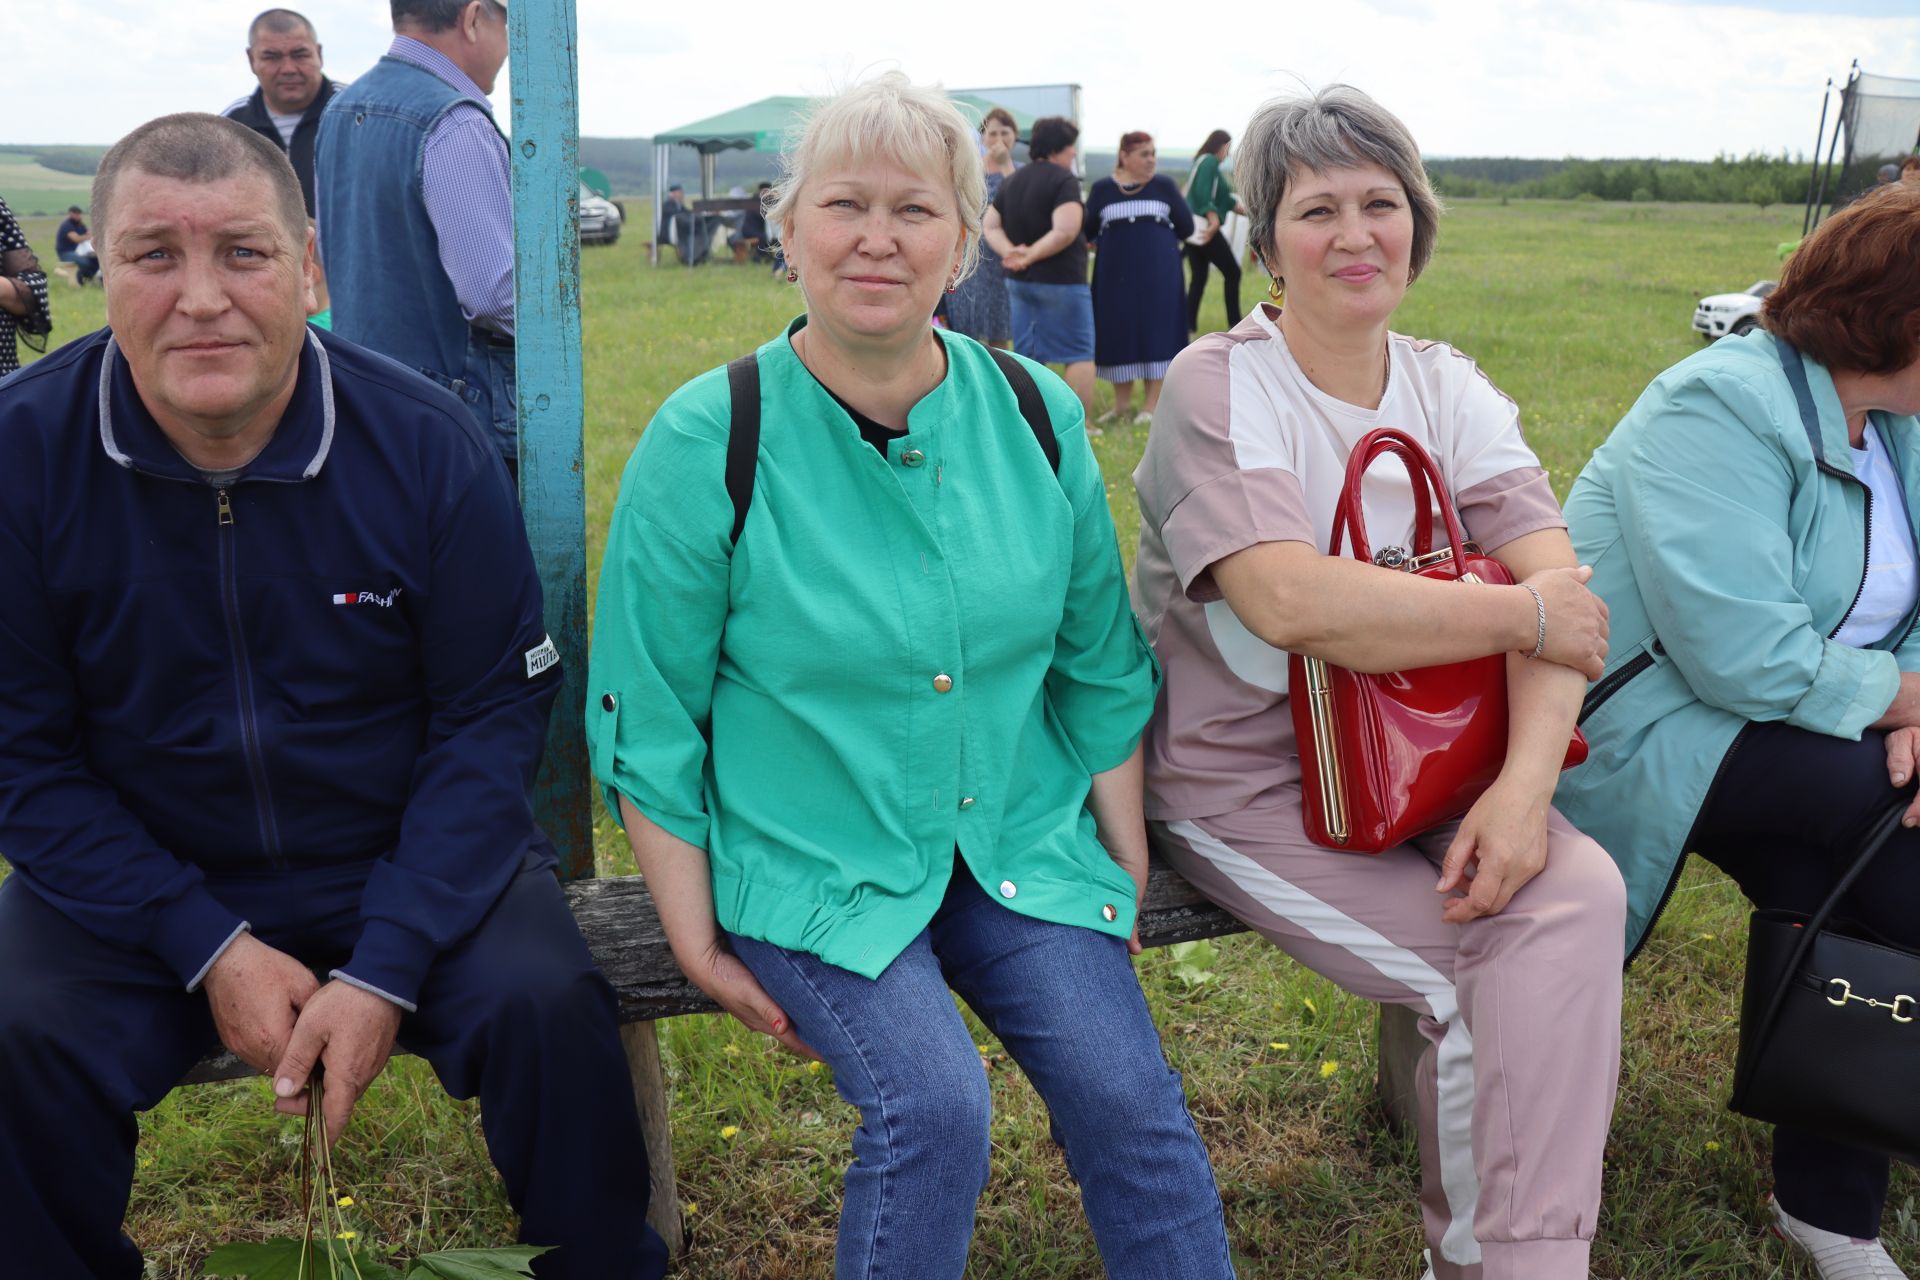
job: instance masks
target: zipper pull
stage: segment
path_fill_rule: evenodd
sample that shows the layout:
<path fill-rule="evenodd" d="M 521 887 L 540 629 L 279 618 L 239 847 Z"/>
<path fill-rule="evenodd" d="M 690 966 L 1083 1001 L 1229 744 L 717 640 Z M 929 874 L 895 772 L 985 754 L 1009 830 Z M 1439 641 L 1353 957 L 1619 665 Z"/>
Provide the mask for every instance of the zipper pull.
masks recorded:
<path fill-rule="evenodd" d="M 218 524 L 223 527 L 232 525 L 235 521 L 230 503 L 228 490 L 222 488 L 217 491 L 217 502 Z"/>

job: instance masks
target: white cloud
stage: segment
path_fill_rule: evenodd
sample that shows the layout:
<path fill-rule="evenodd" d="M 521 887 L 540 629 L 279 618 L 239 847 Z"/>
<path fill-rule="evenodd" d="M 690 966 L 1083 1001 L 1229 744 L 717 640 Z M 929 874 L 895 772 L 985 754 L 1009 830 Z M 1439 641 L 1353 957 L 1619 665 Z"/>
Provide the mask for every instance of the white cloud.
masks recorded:
<path fill-rule="evenodd" d="M 1365 88 L 1406 119 L 1425 149 L 1435 154 L 1711 157 L 1715 153 L 1811 149 L 1822 84 L 1856 57 L 1881 74 L 1920 75 L 1920 24 L 1903 19 L 1628 0 L 1339 0 L 1178 10 L 1141 0 L 1050 7 L 1038 23 L 1005 6 L 876 6 L 868 0 L 813 0 L 809 3 L 636 4 L 629 0 L 578 0 L 582 132 L 599 136 L 647 135 L 775 93 L 816 93 L 882 65 L 951 84 L 1081 83 L 1089 144 L 1107 148 L 1125 129 L 1148 128 L 1172 151 L 1191 146 L 1216 126 L 1238 132 L 1253 106 L 1271 94 L 1343 79 Z M 144 119 L 174 110 L 219 109 L 252 86 L 240 51 L 253 7 L 208 0 L 40 0 L 32 22 L 10 25 L 10 101 L 46 104 L 1 116 L 10 141 L 107 143 Z M 347 78 L 371 63 L 387 44 L 386 5 L 377 0 L 302 0 L 325 45 L 329 71 Z M 506 80 L 494 97 L 505 115 L 510 93 Z"/>

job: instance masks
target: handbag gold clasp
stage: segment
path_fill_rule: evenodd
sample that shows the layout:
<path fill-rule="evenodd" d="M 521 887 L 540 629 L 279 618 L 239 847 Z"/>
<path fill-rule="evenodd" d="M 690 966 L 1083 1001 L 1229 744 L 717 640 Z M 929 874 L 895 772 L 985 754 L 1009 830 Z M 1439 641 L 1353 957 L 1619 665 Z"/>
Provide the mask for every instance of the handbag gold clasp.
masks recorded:
<path fill-rule="evenodd" d="M 1329 838 L 1337 844 L 1345 844 L 1351 835 L 1344 779 L 1340 763 L 1337 724 L 1332 705 L 1332 684 L 1327 662 L 1322 659 L 1309 657 L 1304 660 L 1315 757 L 1319 773 L 1320 803 Z"/>
<path fill-rule="evenodd" d="M 1900 1023 L 1911 1023 L 1916 1020 L 1912 1011 L 1920 1001 L 1908 994 L 1897 995 L 1890 1002 L 1855 994 L 1848 979 L 1832 978 L 1827 983 L 1829 994 L 1825 997 L 1828 1003 L 1836 1007 L 1843 1007 L 1850 1002 L 1858 1002 L 1874 1009 L 1887 1009 L 1893 1021 Z"/>

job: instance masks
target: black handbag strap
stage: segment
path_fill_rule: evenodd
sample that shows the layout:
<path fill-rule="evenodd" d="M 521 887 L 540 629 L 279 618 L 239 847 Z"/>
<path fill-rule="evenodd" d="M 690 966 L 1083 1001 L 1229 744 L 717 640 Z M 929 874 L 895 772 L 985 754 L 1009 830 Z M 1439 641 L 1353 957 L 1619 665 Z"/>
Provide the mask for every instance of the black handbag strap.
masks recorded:
<path fill-rule="evenodd" d="M 1902 818 L 1912 799 L 1911 792 L 1902 791 L 1896 800 L 1867 826 L 1862 837 L 1859 854 L 1849 869 L 1843 874 L 1825 900 L 1807 921 L 1783 971 L 1781 981 L 1771 997 L 1753 1040 L 1753 1057 L 1756 1061 L 1766 1051 L 1789 989 L 1816 940 L 1840 902 L 1901 825 Z"/>

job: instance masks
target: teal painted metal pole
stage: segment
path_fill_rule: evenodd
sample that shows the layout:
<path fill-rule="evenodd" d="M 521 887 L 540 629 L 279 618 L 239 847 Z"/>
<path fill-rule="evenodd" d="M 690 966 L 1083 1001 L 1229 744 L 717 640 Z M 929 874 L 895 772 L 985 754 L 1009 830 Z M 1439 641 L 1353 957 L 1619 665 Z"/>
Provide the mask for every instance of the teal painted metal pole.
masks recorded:
<path fill-rule="evenodd" d="M 588 769 L 583 718 L 587 646 L 582 377 L 578 233 L 578 113 L 575 0 L 518 0 L 509 7 L 512 108 L 512 182 L 516 251 L 516 354 L 521 498 L 525 521 L 544 589 L 546 625 L 563 658 L 564 683 L 551 719 L 546 753 L 534 792 L 536 816 L 558 847 L 564 879 L 590 878 L 594 870 Z"/>

